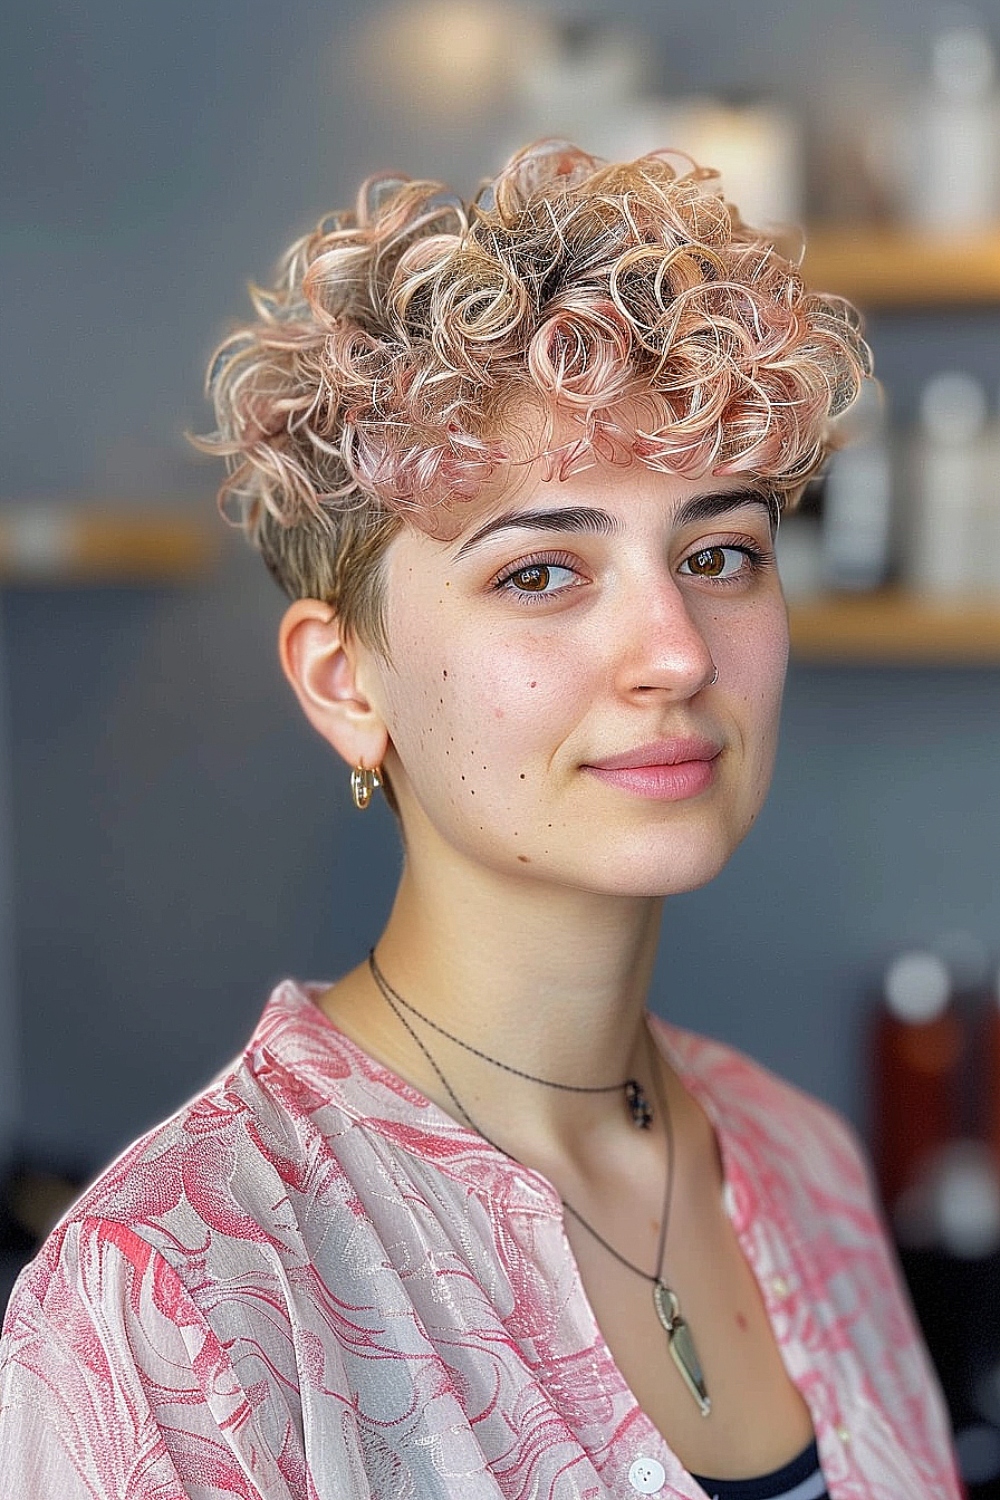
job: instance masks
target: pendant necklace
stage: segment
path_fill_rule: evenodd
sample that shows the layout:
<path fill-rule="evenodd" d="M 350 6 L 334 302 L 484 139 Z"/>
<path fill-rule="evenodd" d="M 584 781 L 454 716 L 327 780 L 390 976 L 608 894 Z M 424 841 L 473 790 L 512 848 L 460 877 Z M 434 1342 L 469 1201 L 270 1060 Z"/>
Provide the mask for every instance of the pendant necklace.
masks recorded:
<path fill-rule="evenodd" d="M 673 1186 L 675 1152 L 671 1113 L 668 1100 L 661 1083 L 657 1066 L 653 1067 L 653 1088 L 664 1123 L 667 1147 L 667 1166 L 655 1271 L 652 1275 L 619 1252 L 566 1199 L 560 1199 L 565 1210 L 617 1261 L 651 1285 L 654 1310 L 667 1335 L 668 1350 L 687 1390 L 705 1418 L 711 1413 L 711 1400 L 690 1328 L 681 1313 L 678 1297 L 662 1277 Z M 576 1092 L 613 1092 L 634 1085 L 643 1103 L 646 1119 L 637 1120 L 634 1106 L 626 1091 L 626 1097 L 635 1125 L 647 1129 L 653 1117 L 640 1084 L 633 1079 L 624 1084 L 585 1088 L 556 1083 L 527 1073 L 492 1058 L 448 1032 L 402 998 L 386 981 L 371 950 L 369 954 L 369 970 L 384 1000 L 427 1060 L 455 1107 L 470 1126 L 488 1144 L 519 1166 L 524 1166 L 493 1139 L 473 1120 L 405 1012 L 410 1014 L 461 1047 L 488 1062 L 532 1082 Z"/>

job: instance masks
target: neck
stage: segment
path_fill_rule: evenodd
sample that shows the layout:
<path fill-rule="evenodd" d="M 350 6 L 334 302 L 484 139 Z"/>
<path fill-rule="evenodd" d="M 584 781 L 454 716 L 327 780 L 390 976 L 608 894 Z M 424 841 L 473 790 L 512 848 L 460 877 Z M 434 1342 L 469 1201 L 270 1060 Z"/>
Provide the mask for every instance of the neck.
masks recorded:
<path fill-rule="evenodd" d="M 438 1026 L 488 1055 L 538 1077 L 590 1088 L 649 1073 L 643 1017 L 660 924 L 661 900 L 613 897 L 516 880 L 477 867 L 474 873 L 456 870 L 451 880 L 408 860 L 387 927 L 377 946 L 378 963 L 390 985 Z M 619 1122 L 623 1103 L 614 1097 L 599 1101 L 596 1113 L 594 1096 L 549 1089 L 518 1080 L 470 1055 L 417 1021 L 414 1027 L 464 1103 L 474 1112 L 473 1101 L 489 1120 L 516 1109 L 522 1127 L 572 1135 L 598 1112 Z M 394 1033 L 407 1054 L 416 1046 L 395 1017 L 379 1028 L 384 1038 Z"/>

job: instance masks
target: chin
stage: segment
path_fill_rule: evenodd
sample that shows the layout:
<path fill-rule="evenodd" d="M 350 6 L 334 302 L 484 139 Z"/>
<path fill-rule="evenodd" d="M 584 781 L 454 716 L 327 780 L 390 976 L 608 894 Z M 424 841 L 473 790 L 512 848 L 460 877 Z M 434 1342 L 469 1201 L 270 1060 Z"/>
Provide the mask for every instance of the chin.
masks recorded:
<path fill-rule="evenodd" d="M 726 836 L 720 830 L 714 837 L 694 835 L 693 830 L 691 836 L 662 839 L 647 843 L 635 836 L 618 844 L 609 841 L 600 846 L 588 840 L 588 857 L 585 868 L 574 860 L 575 868 L 560 872 L 544 860 L 539 860 L 529 871 L 536 880 L 552 880 L 600 895 L 658 899 L 693 891 L 712 881 L 723 869 L 740 841 Z M 520 865 L 519 874 L 529 873 Z"/>
<path fill-rule="evenodd" d="M 756 810 L 744 808 L 715 809 L 715 816 L 691 818 L 688 822 L 653 829 L 622 831 L 621 837 L 604 841 L 601 862 L 604 879 L 623 894 L 665 897 L 696 890 L 711 882 L 724 868 L 754 823 Z"/>
<path fill-rule="evenodd" d="M 698 889 L 711 882 L 728 863 L 729 854 L 708 859 L 703 852 L 701 857 L 681 858 L 672 861 L 665 867 L 662 861 L 650 861 L 647 866 L 622 871 L 620 879 L 614 882 L 611 893 L 634 897 L 663 898 L 678 895 Z"/>

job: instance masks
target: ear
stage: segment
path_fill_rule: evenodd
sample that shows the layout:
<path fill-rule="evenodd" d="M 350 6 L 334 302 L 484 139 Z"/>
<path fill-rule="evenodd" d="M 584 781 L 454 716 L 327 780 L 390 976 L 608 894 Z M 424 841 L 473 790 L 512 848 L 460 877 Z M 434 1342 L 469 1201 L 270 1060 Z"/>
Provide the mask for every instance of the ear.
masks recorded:
<path fill-rule="evenodd" d="M 316 599 L 299 599 L 290 606 L 282 619 L 279 635 L 279 657 L 285 673 L 309 722 L 337 751 L 352 768 L 359 765 L 371 769 L 381 765 L 388 749 L 389 735 L 382 716 L 358 678 L 370 672 L 372 655 L 345 633 L 332 606 Z"/>

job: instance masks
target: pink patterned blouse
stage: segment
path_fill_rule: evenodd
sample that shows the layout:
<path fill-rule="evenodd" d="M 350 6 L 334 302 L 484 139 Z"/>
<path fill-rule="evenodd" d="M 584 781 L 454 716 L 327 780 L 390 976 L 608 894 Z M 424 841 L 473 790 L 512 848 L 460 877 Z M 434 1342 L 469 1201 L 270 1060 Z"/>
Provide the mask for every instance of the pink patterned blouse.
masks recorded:
<path fill-rule="evenodd" d="M 598 1331 L 564 1233 L 559 1198 L 547 1182 L 498 1153 L 352 1044 L 314 1006 L 315 991 L 287 981 L 276 990 L 244 1055 L 200 1096 L 129 1149 L 81 1199 L 16 1285 L 0 1346 L 0 1472 L 10 1500 L 504 1500 L 591 1500 L 647 1494 L 703 1500 L 703 1493 L 638 1406 Z M 724 1159 L 727 1209 L 758 1281 L 788 1369 L 809 1405 L 831 1500 L 957 1500 L 959 1493 L 942 1402 L 900 1286 L 853 1139 L 836 1116 L 725 1046 L 658 1024 L 662 1045 L 715 1124 Z"/>

